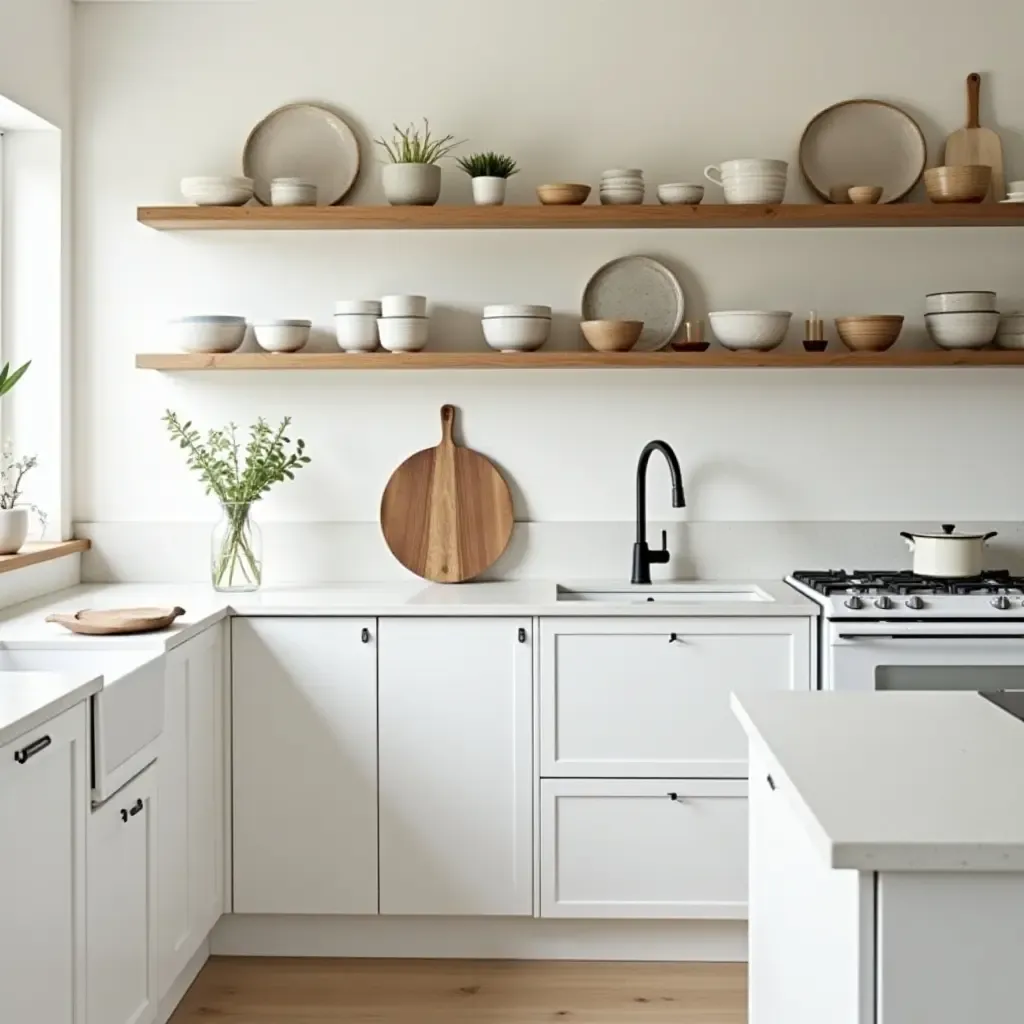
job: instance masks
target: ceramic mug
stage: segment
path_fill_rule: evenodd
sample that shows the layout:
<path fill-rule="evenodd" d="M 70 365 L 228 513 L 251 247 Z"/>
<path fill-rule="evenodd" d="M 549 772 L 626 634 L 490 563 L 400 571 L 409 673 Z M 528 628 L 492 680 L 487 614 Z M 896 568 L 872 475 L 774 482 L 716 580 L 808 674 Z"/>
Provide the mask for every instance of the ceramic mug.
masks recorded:
<path fill-rule="evenodd" d="M 707 179 L 723 188 L 726 202 L 737 204 L 775 204 L 781 202 L 785 194 L 788 165 L 786 161 L 763 159 L 739 159 L 724 162 L 720 165 L 709 165 L 703 172 Z M 712 172 L 717 172 L 720 177 L 715 177 Z"/>

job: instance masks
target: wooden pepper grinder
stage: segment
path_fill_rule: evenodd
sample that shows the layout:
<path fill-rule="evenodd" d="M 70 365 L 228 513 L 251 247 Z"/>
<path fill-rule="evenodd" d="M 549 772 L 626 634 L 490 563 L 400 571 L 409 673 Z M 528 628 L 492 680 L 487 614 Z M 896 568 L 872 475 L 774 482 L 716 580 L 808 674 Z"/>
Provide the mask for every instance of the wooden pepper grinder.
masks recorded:
<path fill-rule="evenodd" d="M 805 350 L 809 352 L 822 352 L 826 350 L 828 343 L 824 335 L 824 321 L 816 315 L 816 311 L 811 311 L 805 322 L 805 339 L 803 343 Z"/>

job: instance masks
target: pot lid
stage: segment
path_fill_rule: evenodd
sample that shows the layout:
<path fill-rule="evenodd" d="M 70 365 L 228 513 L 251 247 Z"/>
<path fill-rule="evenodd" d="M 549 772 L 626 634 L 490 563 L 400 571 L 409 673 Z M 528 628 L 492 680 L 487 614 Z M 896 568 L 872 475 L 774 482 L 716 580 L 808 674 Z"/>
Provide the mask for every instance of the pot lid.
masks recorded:
<path fill-rule="evenodd" d="M 942 532 L 934 533 L 917 533 L 910 531 L 910 535 L 916 538 L 939 539 L 966 540 L 978 540 L 987 539 L 988 535 L 980 533 L 964 532 L 957 532 L 953 524 L 943 524 L 941 528 Z"/>

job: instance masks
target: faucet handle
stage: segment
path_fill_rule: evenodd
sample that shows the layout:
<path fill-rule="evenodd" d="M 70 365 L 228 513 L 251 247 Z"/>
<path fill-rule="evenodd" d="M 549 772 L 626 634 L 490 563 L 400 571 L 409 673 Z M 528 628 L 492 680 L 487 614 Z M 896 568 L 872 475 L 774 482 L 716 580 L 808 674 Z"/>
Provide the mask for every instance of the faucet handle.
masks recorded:
<path fill-rule="evenodd" d="M 661 550 L 667 552 L 667 531 L 662 529 L 661 534 Z"/>
<path fill-rule="evenodd" d="M 669 562 L 670 558 L 670 554 L 667 548 L 667 531 L 662 530 L 662 541 L 660 550 L 655 550 L 650 552 L 648 557 L 651 564 L 664 564 Z"/>

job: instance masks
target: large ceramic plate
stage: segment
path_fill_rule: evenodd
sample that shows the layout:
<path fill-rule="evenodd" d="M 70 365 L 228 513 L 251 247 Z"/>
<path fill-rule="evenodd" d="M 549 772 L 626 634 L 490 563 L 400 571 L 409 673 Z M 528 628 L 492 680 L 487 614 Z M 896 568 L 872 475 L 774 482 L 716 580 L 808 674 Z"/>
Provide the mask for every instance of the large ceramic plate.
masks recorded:
<path fill-rule="evenodd" d="M 804 131 L 800 144 L 800 165 L 805 181 L 822 198 L 828 200 L 830 187 L 842 185 L 876 185 L 884 188 L 880 202 L 890 203 L 905 197 L 919 181 L 925 168 L 927 155 L 925 139 L 918 124 L 906 113 L 893 105 L 877 100 L 858 99 L 839 103 L 818 113 Z"/>
<path fill-rule="evenodd" d="M 255 197 L 264 205 L 270 205 L 270 181 L 277 177 L 297 177 L 318 187 L 318 205 L 337 205 L 354 185 L 359 169 L 359 146 L 353 130 L 338 114 L 328 108 L 309 103 L 298 103 L 284 106 L 272 112 L 253 128 L 246 142 L 243 154 L 243 173 L 254 181 Z"/>
<path fill-rule="evenodd" d="M 655 351 L 665 348 L 676 335 L 683 321 L 685 305 L 684 296 L 679 282 L 669 269 L 659 262 L 646 256 L 629 256 L 614 260 L 604 265 L 592 276 L 585 289 L 582 301 L 583 320 L 608 319 L 642 320 L 645 326 L 633 351 Z"/>

